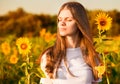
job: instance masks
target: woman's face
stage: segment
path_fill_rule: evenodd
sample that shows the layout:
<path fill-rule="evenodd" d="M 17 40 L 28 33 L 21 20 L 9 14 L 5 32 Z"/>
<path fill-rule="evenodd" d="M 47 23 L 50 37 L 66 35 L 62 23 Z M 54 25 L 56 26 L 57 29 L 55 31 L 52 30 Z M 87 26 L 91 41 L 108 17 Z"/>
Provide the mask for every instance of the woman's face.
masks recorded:
<path fill-rule="evenodd" d="M 61 36 L 71 36 L 76 34 L 78 30 L 76 24 L 76 22 L 71 13 L 70 10 L 66 9 L 63 9 L 58 16 L 58 29 Z"/>

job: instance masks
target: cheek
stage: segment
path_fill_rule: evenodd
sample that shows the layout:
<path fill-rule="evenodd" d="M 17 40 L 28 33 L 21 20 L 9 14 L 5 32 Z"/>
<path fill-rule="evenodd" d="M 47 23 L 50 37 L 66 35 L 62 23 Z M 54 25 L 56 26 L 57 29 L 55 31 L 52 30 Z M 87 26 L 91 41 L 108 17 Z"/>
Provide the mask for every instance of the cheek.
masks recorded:
<path fill-rule="evenodd" d="M 65 29 L 61 29 L 58 25 L 58 33 L 62 36 L 66 36 L 67 34 L 67 30 Z"/>
<path fill-rule="evenodd" d="M 57 25 L 58 29 L 60 27 L 60 23 L 58 21 Z"/>
<path fill-rule="evenodd" d="M 70 31 L 74 33 L 76 33 L 78 30 L 77 26 L 74 24 L 73 25 L 69 25 L 69 29 L 68 27 L 69 31 Z"/>

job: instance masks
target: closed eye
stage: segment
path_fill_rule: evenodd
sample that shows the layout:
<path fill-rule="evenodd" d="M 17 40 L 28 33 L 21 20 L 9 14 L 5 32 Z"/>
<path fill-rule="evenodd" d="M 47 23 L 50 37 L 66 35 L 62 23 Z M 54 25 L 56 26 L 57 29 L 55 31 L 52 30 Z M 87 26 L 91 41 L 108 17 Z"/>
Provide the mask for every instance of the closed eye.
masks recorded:
<path fill-rule="evenodd" d="M 67 19 L 67 21 L 72 21 L 72 19 Z"/>

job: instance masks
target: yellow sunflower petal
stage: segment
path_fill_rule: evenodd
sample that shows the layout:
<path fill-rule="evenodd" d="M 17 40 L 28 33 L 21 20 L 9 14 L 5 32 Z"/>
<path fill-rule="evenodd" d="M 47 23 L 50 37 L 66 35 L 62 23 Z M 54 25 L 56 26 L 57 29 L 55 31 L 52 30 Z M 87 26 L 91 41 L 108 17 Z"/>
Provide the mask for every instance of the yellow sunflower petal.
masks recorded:
<path fill-rule="evenodd" d="M 105 70 L 105 66 L 96 66 L 95 69 L 96 70 L 98 71 L 98 77 L 102 77 L 103 73 L 104 75 Z"/>
<path fill-rule="evenodd" d="M 17 47 L 18 45 L 19 53 L 22 54 L 27 55 L 30 51 L 31 47 L 31 43 L 30 43 L 28 38 L 24 37 L 19 38 L 16 42 Z"/>
<path fill-rule="evenodd" d="M 103 12 L 102 12 L 100 13 L 99 13 L 95 19 L 97 26 L 98 30 L 104 30 L 102 31 L 106 30 L 109 30 L 111 26 L 112 20 L 112 18 L 108 16 L 109 15 Z"/>

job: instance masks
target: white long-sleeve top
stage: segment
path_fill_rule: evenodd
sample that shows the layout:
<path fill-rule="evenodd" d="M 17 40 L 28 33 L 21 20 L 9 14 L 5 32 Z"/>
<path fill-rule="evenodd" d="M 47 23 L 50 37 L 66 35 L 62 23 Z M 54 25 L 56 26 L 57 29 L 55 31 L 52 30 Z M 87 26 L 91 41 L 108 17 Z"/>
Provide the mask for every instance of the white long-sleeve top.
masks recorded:
<path fill-rule="evenodd" d="M 85 62 L 83 58 L 82 53 L 80 47 L 76 48 L 67 48 L 66 53 L 67 60 L 67 64 L 71 73 L 76 77 L 71 77 L 67 71 L 65 67 L 64 62 L 62 61 L 58 69 L 57 76 L 57 78 L 56 79 L 52 79 L 52 80 L 48 78 L 41 78 L 40 83 L 45 84 L 92 84 L 93 80 L 94 80 L 92 70 Z M 41 64 L 41 68 L 45 74 L 47 77 L 47 75 L 44 71 L 46 63 L 46 57 L 45 53 L 42 57 L 41 62 L 42 60 Z M 94 82 L 96 82 L 95 80 Z"/>

